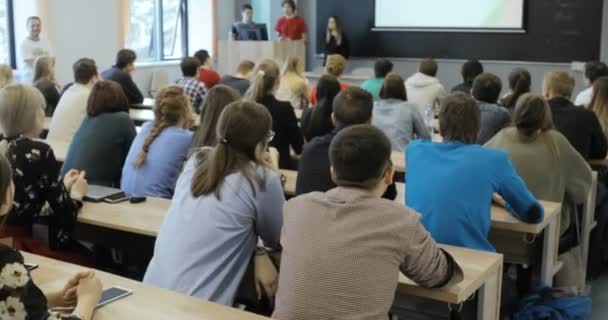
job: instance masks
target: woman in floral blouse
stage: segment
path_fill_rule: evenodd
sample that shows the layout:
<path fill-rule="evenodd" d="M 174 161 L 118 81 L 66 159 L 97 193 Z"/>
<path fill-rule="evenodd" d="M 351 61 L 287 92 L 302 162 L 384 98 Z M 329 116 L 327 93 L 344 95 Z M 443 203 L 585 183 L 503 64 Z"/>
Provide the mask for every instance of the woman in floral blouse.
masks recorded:
<path fill-rule="evenodd" d="M 45 294 L 34 284 L 24 264 L 24 258 L 20 253 L 8 247 L 0 245 L 0 319 L 13 319 L 17 320 L 34 319 L 46 319 L 87 320 L 92 319 L 94 310 L 101 297 L 102 286 L 100 281 L 93 272 L 81 272 L 68 281 L 62 290 Z M 10 165 L 4 156 L 0 154 L 0 214 L 5 215 L 10 211 L 13 205 L 14 186 L 12 182 L 12 173 Z M 65 316 L 54 312 L 49 312 L 49 308 L 57 307 L 74 307 L 73 313 Z"/>

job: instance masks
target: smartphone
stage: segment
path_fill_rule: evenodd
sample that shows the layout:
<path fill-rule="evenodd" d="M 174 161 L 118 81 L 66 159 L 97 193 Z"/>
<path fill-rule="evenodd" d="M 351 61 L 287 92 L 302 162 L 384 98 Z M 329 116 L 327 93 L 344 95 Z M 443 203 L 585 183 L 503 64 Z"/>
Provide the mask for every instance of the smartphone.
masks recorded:
<path fill-rule="evenodd" d="M 121 287 L 115 286 L 108 289 L 105 289 L 102 293 L 102 295 L 100 301 L 97 306 L 97 308 L 101 307 L 110 303 L 131 295 L 133 292 L 132 290 L 123 288 Z"/>
<path fill-rule="evenodd" d="M 39 266 L 36 264 L 28 263 L 24 263 L 24 265 L 27 271 L 31 271 L 30 272 L 38 268 Z"/>
<path fill-rule="evenodd" d="M 121 192 L 105 198 L 104 197 L 104 202 L 112 204 L 114 204 L 127 201 L 129 200 L 129 197 L 123 192 Z"/>

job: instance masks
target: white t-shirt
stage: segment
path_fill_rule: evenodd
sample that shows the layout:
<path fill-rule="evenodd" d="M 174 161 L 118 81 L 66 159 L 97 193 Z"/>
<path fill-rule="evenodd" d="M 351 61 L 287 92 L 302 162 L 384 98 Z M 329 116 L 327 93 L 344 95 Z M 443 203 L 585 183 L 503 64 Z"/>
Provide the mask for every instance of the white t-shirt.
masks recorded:
<path fill-rule="evenodd" d="M 23 70 L 24 74 L 27 78 L 33 78 L 33 67 L 25 63 L 25 60 L 34 60 L 38 57 L 43 56 L 52 56 L 52 50 L 48 41 L 48 40 L 41 38 L 37 41 L 32 40 L 26 37 L 21 44 L 20 49 L 21 57 L 18 62 L 19 64 L 19 69 Z"/>
<path fill-rule="evenodd" d="M 56 108 L 51 121 L 47 138 L 49 140 L 61 141 L 70 144 L 74 135 L 79 127 L 86 114 L 87 102 L 91 91 L 90 87 L 77 83 L 75 83 L 63 94 Z"/>
<path fill-rule="evenodd" d="M 591 103 L 591 102 L 593 95 L 593 89 L 594 88 L 590 87 L 578 94 L 575 100 L 575 105 L 578 106 L 586 106 Z"/>

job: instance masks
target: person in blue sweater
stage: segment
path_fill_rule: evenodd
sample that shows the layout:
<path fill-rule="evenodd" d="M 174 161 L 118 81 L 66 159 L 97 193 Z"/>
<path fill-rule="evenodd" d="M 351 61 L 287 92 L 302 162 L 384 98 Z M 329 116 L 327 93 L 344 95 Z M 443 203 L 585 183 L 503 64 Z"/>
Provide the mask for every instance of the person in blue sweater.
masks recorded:
<path fill-rule="evenodd" d="M 424 141 L 413 141 L 408 145 L 406 157 L 407 171 L 406 176 L 407 186 L 406 205 L 421 213 L 423 224 L 437 242 L 452 245 L 487 251 L 496 251 L 487 238 L 491 225 L 491 214 L 492 198 L 497 199 L 504 204 L 507 210 L 517 218 L 525 222 L 536 223 L 542 221 L 544 214 L 543 208 L 528 189 L 509 159 L 507 153 L 493 149 L 483 148 L 476 144 L 480 130 L 480 109 L 478 103 L 469 96 L 459 93 L 445 98 L 439 116 L 441 134 L 444 140 L 443 144 Z"/>

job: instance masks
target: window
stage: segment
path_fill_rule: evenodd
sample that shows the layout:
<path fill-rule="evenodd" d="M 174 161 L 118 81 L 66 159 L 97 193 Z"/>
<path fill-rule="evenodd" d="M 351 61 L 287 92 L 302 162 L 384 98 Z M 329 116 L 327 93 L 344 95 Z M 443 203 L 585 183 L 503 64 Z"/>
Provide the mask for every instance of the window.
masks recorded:
<path fill-rule="evenodd" d="M 189 9 L 193 8 L 211 13 L 210 0 L 130 0 L 130 29 L 127 46 L 137 52 L 140 61 L 159 61 L 180 59 L 188 54 L 190 41 L 189 28 Z M 207 5 L 201 8 L 202 3 Z"/>
<path fill-rule="evenodd" d="M 0 64 L 8 64 L 15 67 L 14 50 L 13 23 L 12 12 L 12 0 L 0 0 Z"/>

